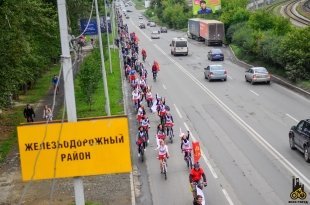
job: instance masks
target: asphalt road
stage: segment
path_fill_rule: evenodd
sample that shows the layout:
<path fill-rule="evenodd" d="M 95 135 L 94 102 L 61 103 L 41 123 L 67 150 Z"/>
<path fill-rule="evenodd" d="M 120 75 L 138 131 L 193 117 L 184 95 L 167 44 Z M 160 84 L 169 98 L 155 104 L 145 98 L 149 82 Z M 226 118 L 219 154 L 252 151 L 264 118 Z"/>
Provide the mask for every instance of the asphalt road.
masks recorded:
<path fill-rule="evenodd" d="M 147 113 L 151 121 L 151 142 L 146 151 L 146 161 L 142 164 L 137 158 L 135 150 L 133 156 L 134 162 L 140 169 L 141 174 L 144 178 L 144 192 L 144 199 L 137 200 L 140 204 L 169 205 L 191 204 L 192 199 L 188 181 L 188 172 L 180 150 L 179 129 L 190 130 L 195 140 L 199 141 L 203 152 L 203 156 L 200 161 L 207 175 L 208 185 L 204 191 L 207 203 L 216 205 L 235 204 L 255 205 L 270 204 L 288 204 L 292 187 L 292 176 L 298 177 L 305 186 L 309 201 L 310 174 L 309 170 L 310 164 L 305 162 L 302 155 L 297 151 L 290 150 L 288 140 L 288 132 L 291 126 L 296 124 L 299 120 L 310 117 L 310 101 L 303 97 L 275 83 L 254 85 L 245 82 L 244 77 L 245 69 L 234 64 L 230 60 L 230 51 L 226 48 L 222 48 L 225 54 L 225 62 L 211 62 L 222 64 L 227 68 L 229 79 L 225 82 L 209 82 L 204 79 L 203 68 L 210 63 L 207 59 L 207 52 L 211 48 L 193 40 L 189 40 L 190 55 L 175 57 L 171 55 L 169 45 L 173 37 L 185 36 L 184 32 L 169 30 L 167 34 L 160 34 L 160 39 L 150 39 L 151 31 L 159 28 L 138 29 L 138 25 L 140 12 L 132 7 L 128 7 L 135 12 L 129 13 L 130 19 L 125 20 L 129 27 L 130 32 L 134 31 L 140 39 L 140 48 L 145 48 L 148 54 L 146 66 L 150 70 L 153 60 L 157 60 L 161 68 L 157 82 L 153 82 L 149 77 L 148 84 L 152 86 L 152 92 L 165 97 L 168 105 L 172 108 L 171 112 L 174 116 L 176 137 L 173 144 L 168 144 L 171 157 L 168 161 L 168 178 L 166 182 L 160 173 L 155 146 L 155 128 L 159 122 L 159 118 L 155 114 Z M 134 133 L 134 123 L 130 123 Z M 133 144 L 133 149 L 137 148 Z"/>

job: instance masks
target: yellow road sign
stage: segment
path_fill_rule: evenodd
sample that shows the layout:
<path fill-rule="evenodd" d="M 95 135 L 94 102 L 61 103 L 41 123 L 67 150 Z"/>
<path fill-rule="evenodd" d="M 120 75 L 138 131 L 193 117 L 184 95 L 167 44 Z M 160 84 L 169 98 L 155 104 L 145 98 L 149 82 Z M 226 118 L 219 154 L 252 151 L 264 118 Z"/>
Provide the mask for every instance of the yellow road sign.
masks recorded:
<path fill-rule="evenodd" d="M 126 116 L 118 116 L 104 118 L 92 119 L 85 121 L 62 123 L 36 124 L 32 125 L 20 126 L 17 129 L 21 162 L 22 176 L 23 180 L 33 180 L 68 177 L 94 175 L 131 172 L 130 141 L 128 127 L 128 120 Z"/>

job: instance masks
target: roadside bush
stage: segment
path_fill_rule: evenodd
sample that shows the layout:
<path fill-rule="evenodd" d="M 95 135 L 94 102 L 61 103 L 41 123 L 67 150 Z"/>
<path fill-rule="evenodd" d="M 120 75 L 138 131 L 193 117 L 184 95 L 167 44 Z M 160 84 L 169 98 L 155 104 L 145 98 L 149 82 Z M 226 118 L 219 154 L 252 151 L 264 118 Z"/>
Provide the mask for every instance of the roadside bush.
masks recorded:
<path fill-rule="evenodd" d="M 281 44 L 283 37 L 278 36 L 276 35 L 271 31 L 266 31 L 268 32 L 264 32 L 264 34 L 263 38 L 260 43 L 261 45 L 261 52 L 257 55 L 261 57 L 260 58 L 265 60 L 269 62 L 272 62 L 277 65 L 281 65 L 279 68 L 280 70 L 281 66 L 284 66 L 282 59 L 282 52 L 280 49 L 279 45 Z"/>
<path fill-rule="evenodd" d="M 309 42 L 310 36 L 310 27 L 302 29 L 295 29 L 285 35 L 281 44 L 280 45 L 280 50 L 282 54 L 282 61 L 286 64 L 285 69 L 288 76 L 292 81 L 303 80 L 310 80 L 310 40 Z"/>

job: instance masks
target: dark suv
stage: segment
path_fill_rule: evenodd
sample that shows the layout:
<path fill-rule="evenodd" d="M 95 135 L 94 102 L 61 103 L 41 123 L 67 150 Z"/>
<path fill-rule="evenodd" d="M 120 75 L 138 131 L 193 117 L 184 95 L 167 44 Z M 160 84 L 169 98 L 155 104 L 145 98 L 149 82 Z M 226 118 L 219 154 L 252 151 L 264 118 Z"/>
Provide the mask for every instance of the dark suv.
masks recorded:
<path fill-rule="evenodd" d="M 310 119 L 305 119 L 307 120 L 301 120 L 296 126 L 292 126 L 290 131 L 289 134 L 289 140 L 290 148 L 293 149 L 297 148 L 299 150 L 304 154 L 304 158 L 306 162 L 310 162 L 310 154 L 309 156 L 310 150 Z"/>

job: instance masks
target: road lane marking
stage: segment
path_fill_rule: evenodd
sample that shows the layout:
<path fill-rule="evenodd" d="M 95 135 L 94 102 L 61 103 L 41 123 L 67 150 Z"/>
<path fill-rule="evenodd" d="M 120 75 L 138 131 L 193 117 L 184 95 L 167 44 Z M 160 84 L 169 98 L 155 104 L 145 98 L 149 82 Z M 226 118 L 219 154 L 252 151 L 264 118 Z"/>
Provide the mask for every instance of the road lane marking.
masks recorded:
<path fill-rule="evenodd" d="M 227 200 L 230 205 L 234 205 L 234 204 L 229 195 L 227 191 L 223 188 L 222 191 Z"/>
<path fill-rule="evenodd" d="M 162 85 L 165 90 L 167 90 L 167 88 L 164 84 Z"/>
<path fill-rule="evenodd" d="M 136 26 L 132 20 L 130 18 L 130 21 L 136 29 L 142 33 L 149 41 L 151 41 L 153 40 L 149 38 L 140 28 Z"/>
<path fill-rule="evenodd" d="M 231 76 L 227 75 L 228 78 L 232 80 L 233 78 Z"/>
<path fill-rule="evenodd" d="M 287 116 L 296 122 L 300 122 L 295 118 L 290 115 L 291 114 L 286 114 L 286 116 Z"/>
<path fill-rule="evenodd" d="M 133 178 L 133 172 L 130 172 L 130 179 L 131 193 L 131 200 L 132 204 L 131 202 L 132 205 L 136 205 L 135 196 L 135 192 Z"/>
<path fill-rule="evenodd" d="M 260 95 L 252 90 L 248 90 L 257 96 L 258 96 Z"/>
<path fill-rule="evenodd" d="M 180 118 L 182 119 L 182 116 L 179 110 L 175 104 L 173 104 Z"/>
<path fill-rule="evenodd" d="M 216 180 L 218 177 L 215 171 L 209 161 L 204 153 L 204 152 L 201 148 L 201 155 L 203 159 L 207 165 L 211 173 Z M 191 131 L 190 137 L 192 138 L 192 141 L 197 141 L 197 140 L 193 135 Z M 189 132 L 190 130 L 187 124 L 184 121 L 184 125 Z"/>
<path fill-rule="evenodd" d="M 172 62 L 185 74 L 203 90 L 211 98 L 229 115 L 242 127 L 262 146 L 279 162 L 289 171 L 292 175 L 297 176 L 302 180 L 305 186 L 309 191 L 310 187 L 310 180 L 290 162 L 281 154 L 268 142 L 240 117 L 223 102 L 213 93 L 203 84 L 188 71 L 182 66 L 177 62 L 174 60 L 158 46 L 155 43 L 154 46 L 162 53 Z"/>

